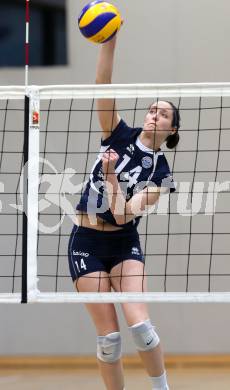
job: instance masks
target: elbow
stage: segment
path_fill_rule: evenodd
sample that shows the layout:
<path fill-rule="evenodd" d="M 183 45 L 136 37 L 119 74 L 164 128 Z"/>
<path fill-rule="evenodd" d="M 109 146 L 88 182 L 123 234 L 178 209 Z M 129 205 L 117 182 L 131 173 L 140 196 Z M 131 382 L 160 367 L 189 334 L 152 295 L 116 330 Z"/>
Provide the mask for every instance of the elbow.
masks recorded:
<path fill-rule="evenodd" d="M 132 209 L 126 204 L 124 209 L 122 208 L 118 211 L 119 210 L 115 210 L 118 212 L 114 212 L 113 215 L 117 225 L 124 225 L 128 223 L 134 219 L 137 216 L 134 210 L 130 210 Z"/>
<path fill-rule="evenodd" d="M 123 215 L 113 215 L 114 218 L 117 225 L 122 225 L 126 223 Z"/>
<path fill-rule="evenodd" d="M 129 217 L 131 216 L 125 215 L 113 215 L 117 225 L 122 225 L 126 224 L 132 220 L 134 218 Z"/>

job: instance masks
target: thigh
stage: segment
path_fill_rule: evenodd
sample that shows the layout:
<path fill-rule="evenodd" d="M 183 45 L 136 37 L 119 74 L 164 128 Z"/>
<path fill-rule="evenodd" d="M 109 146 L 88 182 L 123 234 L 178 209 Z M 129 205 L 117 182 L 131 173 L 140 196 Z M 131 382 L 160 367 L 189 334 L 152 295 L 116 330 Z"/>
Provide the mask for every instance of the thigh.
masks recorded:
<path fill-rule="evenodd" d="M 147 291 L 145 271 L 144 270 L 144 265 L 142 262 L 130 259 L 124 261 L 113 268 L 110 275 L 112 287 L 117 292 L 145 292 Z M 134 324 L 145 320 L 149 318 L 149 313 L 147 303 L 123 303 L 122 308 L 127 322 L 129 326 Z"/>
<path fill-rule="evenodd" d="M 116 311 L 114 305 L 109 303 L 89 303 L 85 305 L 93 321 L 97 331 L 97 335 L 105 335 L 119 330 L 119 326 Z M 93 272 L 95 273 L 88 274 L 84 276 L 79 278 L 76 282 L 76 287 L 79 292 L 111 292 L 111 285 L 109 275 L 105 272 Z"/>
<path fill-rule="evenodd" d="M 78 292 L 91 292 L 95 293 L 106 292 L 110 292 L 111 290 L 111 284 L 110 277 L 108 273 L 104 271 L 97 271 L 95 272 L 89 273 L 78 278 L 75 282 L 75 286 Z"/>
<path fill-rule="evenodd" d="M 124 260 L 112 268 L 110 274 L 111 284 L 113 288 L 116 292 L 145 292 L 147 288 L 146 283 L 146 277 L 144 267 L 144 263 L 137 260 L 132 259 L 128 260 Z"/>

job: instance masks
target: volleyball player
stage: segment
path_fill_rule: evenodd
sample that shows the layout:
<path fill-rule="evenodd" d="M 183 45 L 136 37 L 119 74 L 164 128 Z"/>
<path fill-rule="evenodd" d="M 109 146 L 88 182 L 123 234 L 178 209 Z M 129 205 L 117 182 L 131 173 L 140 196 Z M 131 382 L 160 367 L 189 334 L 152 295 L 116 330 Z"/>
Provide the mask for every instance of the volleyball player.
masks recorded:
<path fill-rule="evenodd" d="M 101 149 L 77 208 L 78 212 L 76 224 L 73 228 L 69 243 L 69 261 L 70 271 L 77 290 L 81 292 L 110 292 L 112 289 L 117 292 L 139 292 L 146 291 L 146 278 L 144 274 L 144 259 L 139 240 L 137 225 L 145 209 L 155 204 L 162 193 L 175 190 L 168 163 L 160 147 L 165 141 L 168 148 L 174 148 L 180 139 L 178 133 L 180 118 L 177 108 L 170 102 L 160 101 L 152 104 L 144 119 L 143 128 L 130 128 L 119 116 L 113 99 L 99 99 L 97 103 L 99 120 L 102 131 Z M 86 306 L 95 325 L 97 333 L 97 357 L 101 373 L 107 390 L 124 390 L 124 382 L 121 358 L 121 339 L 118 320 L 114 304 L 107 303 L 93 304 L 89 303 Z M 168 390 L 168 386 L 160 341 L 155 329 L 150 320 L 147 303 L 123 303 L 122 308 L 133 339 L 147 372 L 154 390 Z M 111 84 L 116 36 L 110 41 L 101 45 L 96 72 L 96 83 Z"/>

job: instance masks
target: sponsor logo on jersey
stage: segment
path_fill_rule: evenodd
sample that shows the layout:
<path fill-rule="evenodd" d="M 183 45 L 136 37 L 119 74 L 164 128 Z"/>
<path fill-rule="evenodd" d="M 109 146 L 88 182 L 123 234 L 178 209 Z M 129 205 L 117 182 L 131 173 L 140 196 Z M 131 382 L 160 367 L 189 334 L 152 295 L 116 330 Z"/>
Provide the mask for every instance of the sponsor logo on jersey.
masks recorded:
<path fill-rule="evenodd" d="M 89 255 L 89 253 L 81 252 L 82 251 L 77 251 L 73 250 L 73 255 L 77 256 L 88 257 Z"/>
<path fill-rule="evenodd" d="M 140 255 L 139 249 L 136 247 L 132 247 L 131 253 L 134 255 Z"/>
<path fill-rule="evenodd" d="M 128 152 L 133 153 L 134 152 L 134 148 L 135 149 L 133 144 L 130 144 L 126 149 Z"/>
<path fill-rule="evenodd" d="M 104 177 L 103 171 L 102 168 L 101 168 L 98 173 L 98 177 L 101 179 L 105 178 Z"/>
<path fill-rule="evenodd" d="M 148 169 L 146 168 L 150 168 L 153 164 L 153 158 L 149 156 L 146 156 L 142 158 L 142 167 Z"/>

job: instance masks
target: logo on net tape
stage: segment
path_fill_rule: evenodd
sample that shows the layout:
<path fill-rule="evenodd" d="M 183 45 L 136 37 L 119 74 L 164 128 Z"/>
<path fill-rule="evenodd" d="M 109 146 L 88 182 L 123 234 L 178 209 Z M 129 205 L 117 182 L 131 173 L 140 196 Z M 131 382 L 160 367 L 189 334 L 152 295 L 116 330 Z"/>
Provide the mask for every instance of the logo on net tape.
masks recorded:
<path fill-rule="evenodd" d="M 33 111 L 32 114 L 31 126 L 36 127 L 38 127 L 40 123 L 40 116 L 39 111 Z"/>

